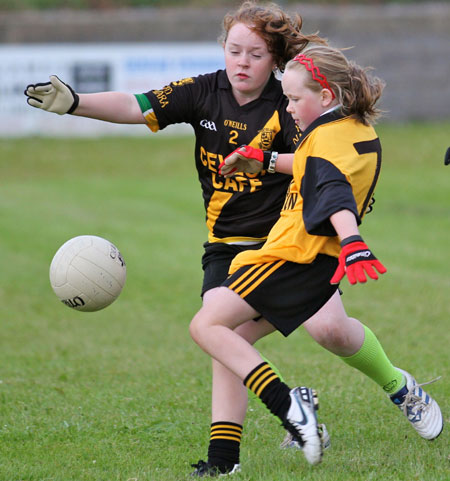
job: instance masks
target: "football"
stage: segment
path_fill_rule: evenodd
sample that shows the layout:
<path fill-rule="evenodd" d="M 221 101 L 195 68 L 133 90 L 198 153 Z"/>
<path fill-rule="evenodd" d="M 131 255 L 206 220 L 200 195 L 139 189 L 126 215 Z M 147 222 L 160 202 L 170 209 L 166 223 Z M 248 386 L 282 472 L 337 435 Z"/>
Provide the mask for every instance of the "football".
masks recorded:
<path fill-rule="evenodd" d="M 54 256 L 50 266 L 50 284 L 57 297 L 67 306 L 76 310 L 89 312 L 97 311 L 106 307 L 116 300 L 120 294 L 124 286 L 126 278 L 126 265 L 121 254 L 115 245 L 103 238 L 92 235 L 82 235 L 69 240 L 60 247 Z"/>

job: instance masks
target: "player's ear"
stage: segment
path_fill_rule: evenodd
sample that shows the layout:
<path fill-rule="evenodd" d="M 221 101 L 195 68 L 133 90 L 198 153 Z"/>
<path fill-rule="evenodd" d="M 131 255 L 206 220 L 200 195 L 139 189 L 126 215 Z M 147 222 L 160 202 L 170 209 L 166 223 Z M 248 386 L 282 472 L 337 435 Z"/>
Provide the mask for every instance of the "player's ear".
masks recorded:
<path fill-rule="evenodd" d="M 323 88 L 321 92 L 321 98 L 322 106 L 325 107 L 331 107 L 331 105 L 334 99 L 334 96 L 331 90 Z"/>

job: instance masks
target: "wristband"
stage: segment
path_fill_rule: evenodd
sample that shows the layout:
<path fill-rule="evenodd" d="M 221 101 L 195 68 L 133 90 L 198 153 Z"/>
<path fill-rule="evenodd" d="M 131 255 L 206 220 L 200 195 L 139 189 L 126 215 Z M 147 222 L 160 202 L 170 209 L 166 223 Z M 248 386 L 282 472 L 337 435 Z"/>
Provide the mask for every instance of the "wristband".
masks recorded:
<path fill-rule="evenodd" d="M 272 151 L 268 169 L 266 170 L 270 173 L 275 173 L 275 169 L 278 156 L 278 152 Z"/>
<path fill-rule="evenodd" d="M 341 241 L 340 245 L 343 247 L 353 242 L 363 242 L 363 240 L 361 236 L 359 235 L 354 235 L 347 237 Z"/>
<path fill-rule="evenodd" d="M 272 151 L 264 151 L 263 154 L 263 167 L 267 172 L 272 174 L 275 173 L 276 162 L 278 157 L 278 152 Z"/>
<path fill-rule="evenodd" d="M 275 169 L 278 156 L 278 152 L 272 151 L 263 151 L 263 169 L 272 174 L 276 172 Z"/>

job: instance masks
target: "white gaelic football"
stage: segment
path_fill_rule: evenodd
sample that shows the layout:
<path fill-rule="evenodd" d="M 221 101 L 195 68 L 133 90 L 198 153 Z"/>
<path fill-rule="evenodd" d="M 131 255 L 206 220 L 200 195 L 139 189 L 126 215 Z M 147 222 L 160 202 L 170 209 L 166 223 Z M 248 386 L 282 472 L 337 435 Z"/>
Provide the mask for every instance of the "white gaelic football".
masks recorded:
<path fill-rule="evenodd" d="M 50 265 L 50 283 L 57 297 L 66 305 L 79 311 L 96 311 L 104 308 L 112 303 L 120 294 L 126 281 L 126 265 L 118 249 L 110 242 L 103 238 L 91 235 L 83 235 L 71 239 L 62 245 L 56 253 Z"/>

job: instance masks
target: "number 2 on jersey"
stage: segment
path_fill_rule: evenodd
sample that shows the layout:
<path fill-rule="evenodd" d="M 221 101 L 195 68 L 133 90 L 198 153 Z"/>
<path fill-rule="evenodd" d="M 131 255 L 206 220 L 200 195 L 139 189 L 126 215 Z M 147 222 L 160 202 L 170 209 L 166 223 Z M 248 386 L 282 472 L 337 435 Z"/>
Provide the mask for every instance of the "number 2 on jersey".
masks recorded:
<path fill-rule="evenodd" d="M 239 134 L 238 133 L 236 130 L 231 130 L 230 133 L 229 143 L 231 144 L 238 145 L 238 142 L 236 140 Z"/>

